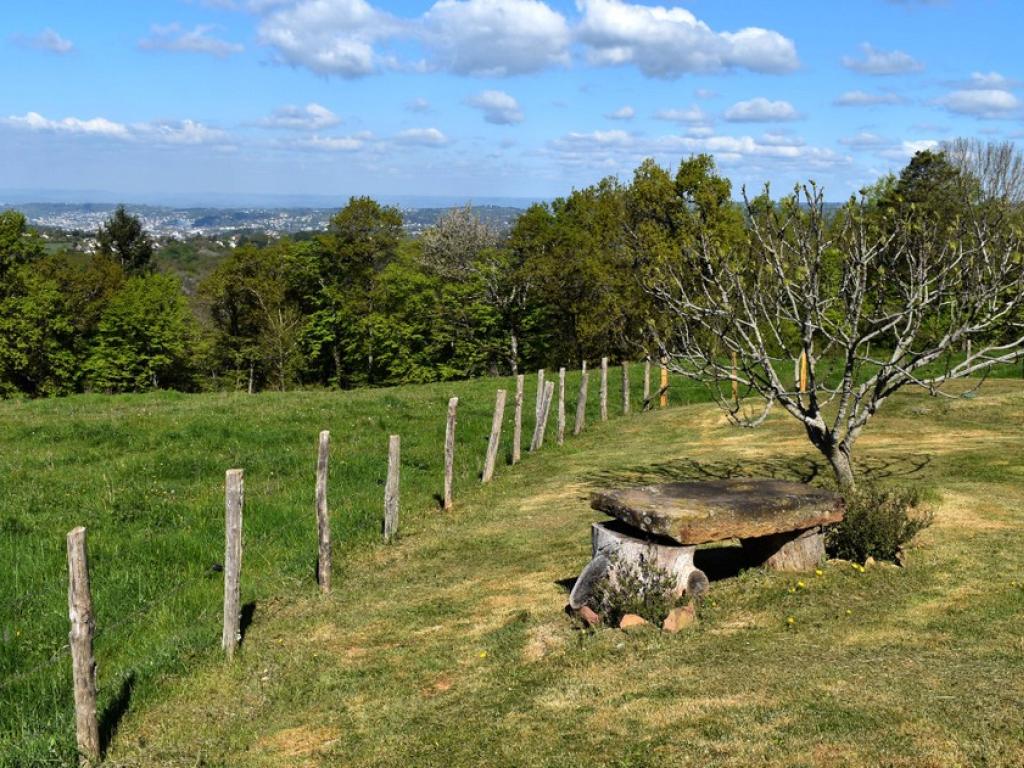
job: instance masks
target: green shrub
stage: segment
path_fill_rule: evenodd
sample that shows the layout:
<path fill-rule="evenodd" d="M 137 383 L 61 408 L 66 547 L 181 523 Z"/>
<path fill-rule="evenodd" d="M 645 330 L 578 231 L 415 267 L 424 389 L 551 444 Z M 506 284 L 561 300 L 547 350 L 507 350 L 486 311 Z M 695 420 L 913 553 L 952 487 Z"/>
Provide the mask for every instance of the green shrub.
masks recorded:
<path fill-rule="evenodd" d="M 651 623 L 660 626 L 672 608 L 682 602 L 675 594 L 678 584 L 677 577 L 650 560 L 643 559 L 638 563 L 623 563 L 613 556 L 607 573 L 595 584 L 589 603 L 609 626 L 617 626 L 623 615 L 630 613 L 639 615 Z"/>
<path fill-rule="evenodd" d="M 932 523 L 933 515 L 922 503 L 920 489 L 904 487 L 884 489 L 872 486 L 865 486 L 845 494 L 846 510 L 844 520 L 827 531 L 826 544 L 829 556 L 863 562 L 869 557 L 892 561 L 896 559 L 899 548 Z"/>

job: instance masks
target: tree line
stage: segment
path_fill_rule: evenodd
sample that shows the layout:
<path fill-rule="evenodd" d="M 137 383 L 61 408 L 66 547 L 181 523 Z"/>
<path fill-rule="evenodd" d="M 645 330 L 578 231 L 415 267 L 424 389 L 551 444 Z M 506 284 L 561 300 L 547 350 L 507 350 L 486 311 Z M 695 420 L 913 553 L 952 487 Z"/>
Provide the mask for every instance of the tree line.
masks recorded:
<path fill-rule="evenodd" d="M 310 386 L 349 387 L 423 382 L 520 371 L 599 358 L 630 359 L 663 354 L 679 323 L 662 290 L 666 278 L 687 279 L 677 271 L 695 246 L 718 249 L 738 272 L 763 255 L 753 248 L 757 216 L 795 205 L 789 198 L 772 200 L 767 190 L 744 206 L 736 204 L 731 183 L 717 172 L 712 156 L 686 158 L 673 170 L 645 160 L 627 181 L 611 178 L 524 211 L 508 233 L 500 233 L 479 220 L 469 208 L 451 210 L 418 239 L 404 234 L 400 210 L 355 196 L 333 216 L 325 233 L 236 247 L 191 296 L 186 294 L 177 278 L 153 270 L 153 242 L 137 219 L 120 207 L 98 231 L 96 253 L 49 252 L 18 211 L 0 212 L 0 395 L 46 396 L 86 391 L 123 392 L 160 388 L 265 390 Z M 898 175 L 884 177 L 865 191 L 860 203 L 880 228 L 912 216 L 918 221 L 959 221 L 966 207 L 997 199 L 1006 210 L 1018 212 L 1022 187 L 1019 158 L 1012 149 L 961 141 L 940 151 L 918 153 Z M 838 212 L 821 223 L 827 229 L 844 219 Z M 1008 216 L 1006 226 L 1019 226 L 1019 217 Z"/>

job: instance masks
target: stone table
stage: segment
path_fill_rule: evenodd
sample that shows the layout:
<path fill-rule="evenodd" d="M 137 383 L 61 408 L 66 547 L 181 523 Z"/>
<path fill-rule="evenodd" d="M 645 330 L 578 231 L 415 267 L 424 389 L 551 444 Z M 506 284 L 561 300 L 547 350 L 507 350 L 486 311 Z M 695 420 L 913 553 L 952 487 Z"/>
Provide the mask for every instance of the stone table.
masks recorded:
<path fill-rule="evenodd" d="M 737 538 L 753 559 L 771 569 L 790 571 L 812 570 L 825 555 L 822 526 L 842 520 L 845 508 L 840 496 L 823 489 L 781 480 L 740 478 L 690 482 L 678 482 L 624 489 L 599 491 L 591 494 L 591 506 L 617 520 L 593 525 L 592 540 L 593 559 L 581 575 L 569 599 L 573 608 L 584 602 L 594 582 L 608 571 L 610 562 L 653 562 L 677 576 L 680 593 L 700 594 L 707 589 L 707 578 L 692 562 L 697 545 Z"/>

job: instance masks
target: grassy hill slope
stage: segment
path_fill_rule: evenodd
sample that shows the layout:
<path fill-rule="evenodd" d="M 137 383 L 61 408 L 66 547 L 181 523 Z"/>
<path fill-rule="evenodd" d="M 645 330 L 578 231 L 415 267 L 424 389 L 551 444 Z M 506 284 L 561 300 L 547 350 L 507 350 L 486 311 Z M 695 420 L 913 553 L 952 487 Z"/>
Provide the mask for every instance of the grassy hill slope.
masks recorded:
<path fill-rule="evenodd" d="M 482 380 L 379 390 L 202 395 L 80 396 L 0 405 L 0 766 L 71 763 L 74 743 L 67 633 L 65 533 L 76 525 L 87 525 L 97 630 L 100 700 L 109 731 L 127 700 L 137 708 L 161 690 L 161 680 L 213 662 L 218 656 L 223 578 L 212 567 L 223 560 L 223 486 L 225 469 L 242 466 L 246 470 L 245 555 L 243 566 L 243 602 L 255 604 L 255 622 L 264 622 L 271 598 L 287 601 L 314 594 L 316 542 L 313 497 L 316 438 L 321 428 L 333 431 L 329 492 L 339 585 L 349 556 L 375 546 L 379 532 L 389 433 L 402 436 L 402 530 L 412 532 L 438 512 L 434 495 L 440 493 L 447 397 L 460 395 L 455 485 L 457 502 L 477 489 L 497 387 L 509 388 L 504 437 L 505 455 L 511 440 L 513 382 L 509 379 Z M 524 424 L 527 445 L 532 428 L 536 378 L 528 376 Z M 550 432 L 543 456 L 529 460 L 532 468 L 544 463 L 546 457 L 578 450 L 571 436 L 562 450 L 553 445 Z M 673 381 L 673 402 L 701 397 L 700 389 L 683 381 Z M 589 424 L 598 422 L 597 372 L 591 374 Z M 612 414 L 618 413 L 620 372 L 610 374 Z M 569 376 L 570 426 L 579 374 Z M 633 369 L 634 398 L 639 398 L 641 367 Z M 497 478 L 510 474 L 501 464 Z"/>
<path fill-rule="evenodd" d="M 565 584 L 589 558 L 587 490 L 604 484 L 737 474 L 809 479 L 826 470 L 792 420 L 779 415 L 758 431 L 735 431 L 711 406 L 697 405 L 621 421 L 590 431 L 568 449 L 536 455 L 489 487 L 465 491 L 455 512 L 417 516 L 399 546 L 365 548 L 345 561 L 331 597 L 316 597 L 298 571 L 292 594 L 260 602 L 237 662 L 229 666 L 207 654 L 142 705 L 132 705 L 112 744 L 112 764 L 140 766 L 751 766 L 1016 766 L 1024 763 L 1024 728 L 1020 719 L 1024 674 L 1020 619 L 1024 604 L 1024 387 L 1017 381 L 990 382 L 976 399 L 951 402 L 905 392 L 889 404 L 858 445 L 861 470 L 876 481 L 923 483 L 936 496 L 937 522 L 920 536 L 905 569 L 874 567 L 862 573 L 840 562 L 803 577 L 752 570 L 714 583 L 697 628 L 686 633 L 579 631 L 564 616 Z"/>

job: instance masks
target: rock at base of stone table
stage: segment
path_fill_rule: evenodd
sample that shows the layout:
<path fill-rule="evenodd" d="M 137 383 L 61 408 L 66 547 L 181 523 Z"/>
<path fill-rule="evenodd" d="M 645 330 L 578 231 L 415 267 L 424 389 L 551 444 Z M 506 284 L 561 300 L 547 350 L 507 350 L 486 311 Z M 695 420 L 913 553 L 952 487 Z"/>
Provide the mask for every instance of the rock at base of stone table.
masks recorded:
<path fill-rule="evenodd" d="M 673 608 L 663 622 L 662 628 L 666 631 L 674 633 L 691 626 L 696 622 L 696 614 L 693 604 Z"/>
<path fill-rule="evenodd" d="M 824 536 L 820 527 L 815 527 L 804 530 L 742 540 L 743 549 L 755 560 L 770 570 L 793 572 L 813 570 L 825 558 Z"/>
<path fill-rule="evenodd" d="M 623 615 L 619 623 L 619 628 L 625 630 L 649 625 L 648 622 L 642 617 L 636 614 L 628 613 Z"/>
<path fill-rule="evenodd" d="M 606 574 L 610 565 L 610 559 L 603 553 L 595 552 L 593 559 L 586 565 L 574 584 L 569 596 L 569 606 L 574 610 L 578 610 L 585 605 L 592 594 L 595 586 Z"/>
<path fill-rule="evenodd" d="M 611 561 L 612 578 L 616 569 L 625 566 L 640 567 L 644 564 L 654 565 L 672 575 L 677 582 L 673 594 L 677 598 L 686 592 L 699 595 L 706 593 L 708 586 L 708 580 L 705 574 L 694 566 L 695 546 L 684 546 L 666 538 L 643 533 L 616 521 L 592 524 L 592 549 L 594 560 L 603 555 Z"/>

